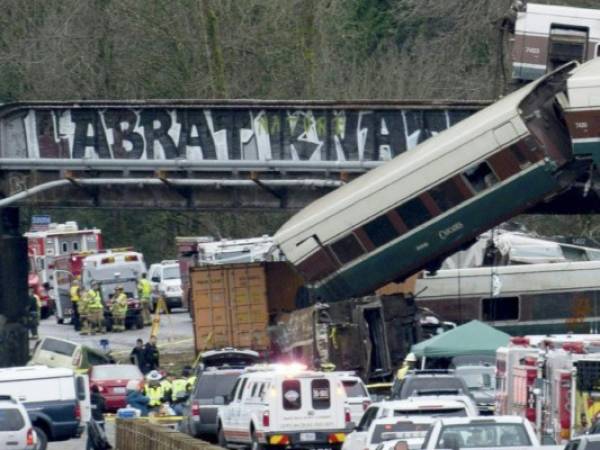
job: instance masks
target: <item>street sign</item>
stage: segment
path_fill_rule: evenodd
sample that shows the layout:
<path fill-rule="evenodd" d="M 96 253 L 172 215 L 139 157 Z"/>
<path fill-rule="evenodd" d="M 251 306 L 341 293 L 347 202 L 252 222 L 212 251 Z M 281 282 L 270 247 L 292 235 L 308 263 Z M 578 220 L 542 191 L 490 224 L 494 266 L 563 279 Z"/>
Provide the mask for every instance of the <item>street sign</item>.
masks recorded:
<path fill-rule="evenodd" d="M 50 215 L 35 215 L 31 217 L 31 231 L 39 231 L 48 230 L 51 222 L 51 218 Z"/>

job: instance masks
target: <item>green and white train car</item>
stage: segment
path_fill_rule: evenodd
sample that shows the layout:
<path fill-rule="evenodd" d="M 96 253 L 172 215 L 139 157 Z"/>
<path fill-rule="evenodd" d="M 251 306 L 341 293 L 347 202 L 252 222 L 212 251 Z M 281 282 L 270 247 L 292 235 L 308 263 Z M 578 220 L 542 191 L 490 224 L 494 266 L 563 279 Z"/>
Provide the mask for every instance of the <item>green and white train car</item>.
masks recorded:
<path fill-rule="evenodd" d="M 563 168 L 573 160 L 571 138 L 563 116 L 564 104 L 568 104 L 567 79 L 582 69 L 600 78 L 600 64 L 595 60 L 578 67 L 576 63 L 568 64 L 520 89 L 398 157 L 310 204 L 284 224 L 274 237 L 275 242 L 306 281 L 317 300 L 330 301 L 368 294 L 391 281 L 400 280 L 424 268 L 435 268 L 443 258 L 470 242 L 480 233 L 521 212 L 562 189 L 570 180 L 562 180 Z"/>

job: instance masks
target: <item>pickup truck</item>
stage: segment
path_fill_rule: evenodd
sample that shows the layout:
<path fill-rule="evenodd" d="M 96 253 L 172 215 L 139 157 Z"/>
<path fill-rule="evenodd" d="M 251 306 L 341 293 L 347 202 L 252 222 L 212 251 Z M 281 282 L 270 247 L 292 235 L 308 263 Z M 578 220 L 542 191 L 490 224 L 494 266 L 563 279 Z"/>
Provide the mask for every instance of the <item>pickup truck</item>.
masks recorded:
<path fill-rule="evenodd" d="M 457 450 L 463 448 L 480 448 L 491 449 L 510 448 L 539 447 L 540 443 L 529 421 L 519 416 L 489 416 L 485 417 L 460 418 L 456 417 L 440 419 L 434 423 L 422 446 L 423 450 L 446 449 Z"/>
<path fill-rule="evenodd" d="M 564 450 L 592 450 L 597 449 L 600 445 L 600 434 L 590 434 L 588 435 L 584 435 L 578 436 L 572 439 L 568 442 L 564 448 Z"/>
<path fill-rule="evenodd" d="M 44 366 L 26 366 L 0 369 L 0 393 L 9 393 L 22 403 L 28 414 L 38 439 L 38 448 L 45 449 L 48 441 L 60 441 L 78 437 L 82 434 L 85 422 L 89 420 L 90 416 L 89 381 L 86 375 L 75 374 L 73 370 L 64 368 L 51 368 Z"/>

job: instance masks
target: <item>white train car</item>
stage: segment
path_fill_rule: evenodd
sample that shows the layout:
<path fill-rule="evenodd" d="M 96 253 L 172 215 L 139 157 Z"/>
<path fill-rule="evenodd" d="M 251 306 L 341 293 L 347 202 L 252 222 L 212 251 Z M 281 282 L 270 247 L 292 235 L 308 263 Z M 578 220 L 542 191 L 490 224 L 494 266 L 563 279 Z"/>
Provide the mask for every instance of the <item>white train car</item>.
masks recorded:
<path fill-rule="evenodd" d="M 600 9 L 583 8 L 545 4 L 527 3 L 524 9 L 517 12 L 512 50 L 513 79 L 525 81 L 533 80 L 558 67 L 573 60 L 584 62 L 600 55 Z"/>
<path fill-rule="evenodd" d="M 400 280 L 422 269 L 439 265 L 441 260 L 475 238 L 478 234 L 519 213 L 561 189 L 560 178 L 561 170 L 572 158 L 570 137 L 562 116 L 561 104 L 566 102 L 566 79 L 578 70 L 573 62 L 518 90 L 420 145 L 307 206 L 281 227 L 274 237 L 275 242 L 304 278 L 318 300 L 329 301 L 367 294 L 391 281 Z M 593 70 L 600 79 L 600 67 L 594 66 Z"/>

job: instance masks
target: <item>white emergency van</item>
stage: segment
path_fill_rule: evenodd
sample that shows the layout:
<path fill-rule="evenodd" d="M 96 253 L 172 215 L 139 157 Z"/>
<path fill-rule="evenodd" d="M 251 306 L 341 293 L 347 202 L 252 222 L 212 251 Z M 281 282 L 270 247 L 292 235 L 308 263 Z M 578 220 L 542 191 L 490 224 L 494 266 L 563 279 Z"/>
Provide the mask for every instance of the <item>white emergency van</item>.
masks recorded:
<path fill-rule="evenodd" d="M 143 254 L 135 251 L 119 251 L 109 250 L 104 252 L 87 256 L 83 261 L 82 279 L 84 288 L 89 289 L 93 280 L 94 281 L 123 280 L 138 279 L 147 271 L 144 259 Z"/>
<path fill-rule="evenodd" d="M 346 393 L 338 374 L 322 372 L 310 371 L 291 365 L 270 366 L 255 371 L 251 368 L 239 378 L 232 390 L 231 398 L 226 399 L 229 403 L 220 409 L 218 417 L 218 433 L 220 445 L 251 445 L 254 450 L 270 446 L 313 448 L 334 448 L 339 449 L 352 425 L 350 411 L 346 404 Z"/>

